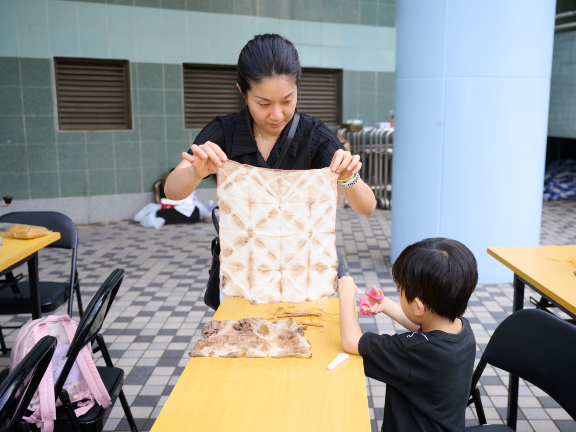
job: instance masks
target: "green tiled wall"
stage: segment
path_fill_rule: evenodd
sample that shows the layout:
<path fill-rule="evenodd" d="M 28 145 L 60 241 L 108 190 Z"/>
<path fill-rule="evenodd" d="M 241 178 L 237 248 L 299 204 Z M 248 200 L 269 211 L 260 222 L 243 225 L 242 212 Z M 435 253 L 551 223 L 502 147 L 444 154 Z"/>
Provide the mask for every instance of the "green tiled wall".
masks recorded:
<path fill-rule="evenodd" d="M 576 138 L 576 105 L 574 101 L 576 100 L 576 64 L 574 60 L 576 57 L 576 30 L 571 32 L 559 33 L 554 36 L 554 43 L 551 81 L 549 114 L 548 127 L 548 135 L 555 137 Z"/>
<path fill-rule="evenodd" d="M 313 21 L 314 14 L 307 15 L 307 20 L 297 20 L 235 14 L 175 10 L 155 8 L 57 0 L 0 0 L 0 57 L 51 58 L 55 56 L 121 59 L 142 63 L 172 64 L 191 63 L 236 65 L 241 48 L 257 34 L 278 33 L 295 43 L 303 67 L 317 67 L 372 72 L 395 72 L 395 58 L 396 32 L 395 27 L 371 25 Z M 374 10 L 388 5 L 356 2 L 358 9 Z M 324 0 L 314 0 L 317 5 L 325 5 Z M 241 0 L 224 0 L 234 5 Z M 368 16 L 376 17 L 377 13 Z"/>
<path fill-rule="evenodd" d="M 29 199 L 147 192 L 152 190 L 152 186 L 167 170 L 181 162 L 180 153 L 188 149 L 198 130 L 183 130 L 181 65 L 130 63 L 132 98 L 133 130 L 128 131 L 60 132 L 56 130 L 50 60 L 0 57 L 0 127 L 0 187 L 2 195 L 11 195 L 16 199 Z"/>
<path fill-rule="evenodd" d="M 253 16 L 297 20 L 395 27 L 396 0 L 300 0 L 66 0 L 71 1 L 157 8 Z"/>
<path fill-rule="evenodd" d="M 374 72 L 348 71 L 344 70 L 343 75 L 343 121 L 350 119 L 357 118 L 363 120 L 365 126 L 373 126 L 375 122 L 381 122 L 390 120 L 390 112 L 394 107 L 394 91 L 395 73 L 389 72 Z"/>
<path fill-rule="evenodd" d="M 182 150 L 186 152 L 199 130 L 184 130 L 181 65 L 149 63 L 130 63 L 132 101 L 133 131 L 60 132 L 56 130 L 55 105 L 52 83 L 51 59 L 0 57 L 0 164 L 0 195 L 11 195 L 16 199 L 47 198 L 149 192 L 154 184 L 168 169 L 180 163 Z M 377 121 L 386 121 L 393 106 L 394 74 L 383 72 L 366 72 L 344 71 L 343 82 L 343 118 L 362 118 L 367 126 Z"/>

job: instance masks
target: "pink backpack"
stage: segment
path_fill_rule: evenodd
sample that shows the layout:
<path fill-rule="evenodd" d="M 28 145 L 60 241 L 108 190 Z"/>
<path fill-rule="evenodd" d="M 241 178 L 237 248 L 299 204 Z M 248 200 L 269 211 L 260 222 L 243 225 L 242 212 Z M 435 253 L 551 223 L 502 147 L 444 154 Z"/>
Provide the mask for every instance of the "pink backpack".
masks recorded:
<path fill-rule="evenodd" d="M 47 335 L 54 336 L 57 340 L 57 346 L 51 362 L 28 408 L 34 413 L 29 417 L 23 417 L 29 423 L 33 423 L 44 432 L 52 432 L 54 428 L 54 421 L 56 417 L 56 405 L 61 405 L 60 399 L 56 400 L 54 392 L 54 386 L 67 360 L 66 355 L 78 327 L 78 323 L 72 320 L 68 315 L 58 316 L 51 315 L 45 318 L 34 320 L 21 328 L 14 343 L 11 355 L 10 370 L 12 371 L 15 367 L 41 338 Z M 105 409 L 112 404 L 110 398 L 95 365 L 90 343 L 80 350 L 80 352 L 65 382 L 63 387 L 69 394 L 71 402 L 77 402 L 78 408 L 74 411 L 78 417 L 89 411 L 96 402 Z"/>

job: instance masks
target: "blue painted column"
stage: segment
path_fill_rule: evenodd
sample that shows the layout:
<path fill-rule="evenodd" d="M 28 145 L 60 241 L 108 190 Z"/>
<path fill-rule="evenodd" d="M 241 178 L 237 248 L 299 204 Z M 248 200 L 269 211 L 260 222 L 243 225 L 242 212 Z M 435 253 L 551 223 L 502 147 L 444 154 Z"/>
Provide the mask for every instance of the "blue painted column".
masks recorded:
<path fill-rule="evenodd" d="M 556 2 L 551 0 L 533 0 L 528 4 L 521 0 L 402 0 L 397 2 L 397 61 L 395 99 L 395 120 L 391 259 L 395 259 L 406 246 L 427 237 L 448 237 L 461 241 L 472 250 L 479 262 L 479 283 L 512 282 L 512 273 L 486 253 L 489 246 L 534 246 L 539 244 L 555 11 Z"/>

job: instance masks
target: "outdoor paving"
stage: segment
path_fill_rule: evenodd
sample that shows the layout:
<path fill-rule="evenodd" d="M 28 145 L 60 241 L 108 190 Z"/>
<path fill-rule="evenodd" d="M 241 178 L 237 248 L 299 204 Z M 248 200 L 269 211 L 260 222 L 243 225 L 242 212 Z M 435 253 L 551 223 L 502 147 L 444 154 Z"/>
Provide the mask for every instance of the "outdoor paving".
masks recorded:
<path fill-rule="evenodd" d="M 150 430 L 189 359 L 188 352 L 198 339 L 201 326 L 212 318 L 213 312 L 204 305 L 202 294 L 207 280 L 210 257 L 209 247 L 215 231 L 211 225 L 165 226 L 158 230 L 143 228 L 134 222 L 122 221 L 78 226 L 80 243 L 78 255 L 78 263 L 83 299 L 85 305 L 114 268 L 122 268 L 127 272 L 122 286 L 104 324 L 104 335 L 115 365 L 124 369 L 126 375 L 124 389 L 140 430 Z M 392 299 L 398 301 L 398 294 L 387 267 L 391 228 L 389 211 L 378 210 L 370 217 L 357 215 L 349 209 L 339 211 L 337 219 L 337 246 L 345 258 L 348 272 L 360 287 L 377 285 Z M 471 298 L 466 315 L 475 333 L 478 359 L 498 324 L 512 312 L 512 284 L 478 286 Z M 556 402 L 536 387 L 520 382 L 518 431 L 576 431 L 576 424 Z M 541 244 L 576 244 L 576 200 L 544 203 Z M 489 423 L 501 423 L 506 414 L 508 373 L 487 366 L 480 383 L 485 412 Z M 70 257 L 61 251 L 52 249 L 40 252 L 40 280 L 67 280 L 69 273 Z M 366 384 L 373 431 L 380 429 L 383 416 L 386 385 L 368 378 Z M 362 330 L 390 334 L 406 331 L 386 316 L 360 317 Z M 118 401 L 104 429 L 114 431 L 129 431 L 122 409 Z M 27 322 L 29 316 L 0 316 L 0 325 Z M 466 414 L 467 424 L 477 424 L 474 409 L 468 408 Z M 10 346 L 17 331 L 5 331 L 7 342 Z M 8 356 L 0 356 L 0 370 L 10 362 Z M 525 307 L 532 307 L 527 301 L 533 292 L 526 288 Z M 101 356 L 96 354 L 97 364 L 104 365 Z M 63 307 L 55 314 L 64 314 L 67 310 Z"/>

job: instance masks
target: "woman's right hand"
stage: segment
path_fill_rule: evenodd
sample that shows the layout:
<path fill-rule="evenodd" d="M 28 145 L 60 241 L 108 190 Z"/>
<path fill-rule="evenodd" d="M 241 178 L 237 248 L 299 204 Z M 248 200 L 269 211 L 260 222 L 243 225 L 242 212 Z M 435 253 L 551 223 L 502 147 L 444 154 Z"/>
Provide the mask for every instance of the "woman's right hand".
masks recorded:
<path fill-rule="evenodd" d="M 195 172 L 199 177 L 203 178 L 211 174 L 217 173 L 218 167 L 222 166 L 222 163 L 227 160 L 227 156 L 217 144 L 208 141 L 204 144 L 200 145 L 192 144 L 191 149 L 193 156 L 186 152 L 182 152 L 182 157 L 191 164 Z"/>

